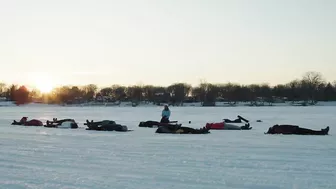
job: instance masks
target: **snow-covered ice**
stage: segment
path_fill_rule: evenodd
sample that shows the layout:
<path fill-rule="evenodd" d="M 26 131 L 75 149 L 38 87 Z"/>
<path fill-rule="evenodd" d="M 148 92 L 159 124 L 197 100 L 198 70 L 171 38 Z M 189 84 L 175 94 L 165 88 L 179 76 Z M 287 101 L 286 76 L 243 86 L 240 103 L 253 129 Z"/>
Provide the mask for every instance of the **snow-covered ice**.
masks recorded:
<path fill-rule="evenodd" d="M 203 127 L 206 122 L 218 122 L 224 118 L 235 119 L 237 115 L 241 115 L 251 121 L 252 131 L 213 131 L 206 135 L 183 135 L 155 134 L 155 128 L 138 128 L 139 121 L 159 120 L 162 107 L 87 107 L 25 106 L 23 107 L 0 107 L 0 188 L 21 189 L 25 188 L 48 189 L 156 189 L 170 188 L 179 189 L 189 188 L 212 189 L 336 189 L 336 154 L 335 117 L 336 107 L 332 106 L 306 107 L 230 107 L 226 108 L 216 107 L 171 107 L 172 113 L 171 120 L 177 120 L 188 126 L 196 128 Z M 54 117 L 61 118 L 73 118 L 79 123 L 81 128 L 77 130 L 33 127 L 10 126 L 13 119 L 19 120 L 23 116 L 27 116 L 31 119 L 50 120 Z M 288 123 L 314 129 L 320 129 L 330 125 L 329 136 L 264 135 L 268 128 L 277 123 L 281 124 Z M 83 124 L 86 119 L 92 120 L 112 119 L 118 123 L 126 125 L 135 131 L 126 133 L 91 131 L 85 130 Z M 258 118 L 264 122 L 257 123 Z"/>

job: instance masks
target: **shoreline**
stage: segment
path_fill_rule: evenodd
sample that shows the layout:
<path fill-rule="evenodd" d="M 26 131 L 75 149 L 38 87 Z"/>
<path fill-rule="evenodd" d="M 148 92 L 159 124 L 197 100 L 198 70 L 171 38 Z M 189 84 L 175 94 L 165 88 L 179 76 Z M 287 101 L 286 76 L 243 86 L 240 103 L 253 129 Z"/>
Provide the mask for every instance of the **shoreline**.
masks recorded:
<path fill-rule="evenodd" d="M 41 106 L 45 106 L 68 107 L 131 107 L 135 108 L 140 107 L 160 107 L 164 105 L 165 104 L 157 105 L 153 103 L 143 102 L 141 102 L 134 106 L 135 105 L 131 102 L 109 103 L 110 102 L 105 103 L 101 103 L 93 102 L 78 104 L 56 104 L 34 103 L 30 103 L 18 106 L 13 102 L 11 101 L 1 101 L 0 103 L 0 107 L 18 107 Z M 216 101 L 215 106 L 202 106 L 202 102 L 190 103 L 183 103 L 183 105 L 179 105 L 175 106 L 174 105 L 170 105 L 170 107 L 200 107 L 198 108 L 205 107 L 240 107 L 287 107 L 292 106 L 296 107 L 317 106 L 336 106 L 336 101 L 320 101 L 313 105 L 306 104 L 306 106 L 299 102 L 295 104 L 291 102 L 278 103 L 274 103 L 268 104 L 270 103 L 258 104 L 254 105 L 250 102 L 238 102 L 235 104 L 230 104 L 223 102 L 217 102 Z"/>

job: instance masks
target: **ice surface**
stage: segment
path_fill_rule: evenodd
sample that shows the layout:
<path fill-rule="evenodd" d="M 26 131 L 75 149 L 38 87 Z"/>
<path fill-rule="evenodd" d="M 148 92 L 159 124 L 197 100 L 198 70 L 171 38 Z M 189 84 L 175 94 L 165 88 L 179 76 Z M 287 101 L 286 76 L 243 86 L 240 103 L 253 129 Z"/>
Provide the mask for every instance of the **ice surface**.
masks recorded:
<path fill-rule="evenodd" d="M 172 113 L 171 120 L 177 120 L 187 126 L 198 128 L 204 126 L 206 122 L 217 122 L 224 118 L 235 119 L 237 115 L 241 115 L 251 121 L 252 130 L 246 131 L 213 131 L 206 135 L 183 135 L 155 134 L 155 128 L 139 128 L 137 124 L 141 121 L 160 119 L 161 107 L 74 107 L 26 106 L 24 107 L 0 107 L 0 188 L 21 189 L 25 188 L 68 189 L 82 188 L 87 189 L 159 189 L 167 188 L 182 189 L 196 188 L 201 189 L 312 189 L 336 189 L 336 139 L 335 135 L 336 107 L 330 106 L 320 107 L 229 107 L 225 108 L 215 107 L 171 107 Z M 19 120 L 23 115 L 31 119 L 51 120 L 54 116 L 59 119 L 72 118 L 76 120 L 81 128 L 75 130 L 50 128 L 11 126 L 13 119 Z M 297 124 L 303 127 L 318 129 L 324 128 L 329 125 L 330 131 L 328 136 L 264 135 L 268 127 L 277 124 Z M 86 119 L 101 120 L 110 119 L 127 126 L 135 131 L 125 133 L 92 131 L 85 130 L 83 124 Z M 257 123 L 258 118 L 264 122 Z"/>

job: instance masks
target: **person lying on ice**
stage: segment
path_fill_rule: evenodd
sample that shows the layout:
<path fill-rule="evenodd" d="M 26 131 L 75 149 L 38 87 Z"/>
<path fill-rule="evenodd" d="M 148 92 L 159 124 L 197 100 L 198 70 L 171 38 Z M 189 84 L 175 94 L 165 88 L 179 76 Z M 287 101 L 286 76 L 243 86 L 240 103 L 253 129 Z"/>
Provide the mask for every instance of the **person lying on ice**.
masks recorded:
<path fill-rule="evenodd" d="M 208 128 L 202 127 L 204 128 L 196 129 L 188 127 L 181 127 L 175 128 L 163 126 L 160 126 L 156 131 L 156 133 L 162 133 L 179 134 L 206 134 L 210 133 Z"/>
<path fill-rule="evenodd" d="M 45 127 L 63 128 L 74 128 L 72 129 L 78 128 L 78 124 L 76 123 L 74 119 L 64 119 L 58 120 L 57 118 L 53 118 L 53 120 L 51 121 L 47 120 L 46 123 Z"/>
<path fill-rule="evenodd" d="M 245 123 L 249 123 L 249 121 L 241 116 L 239 115 L 238 114 L 237 119 L 233 120 L 227 119 L 223 119 L 225 123 L 242 123 L 242 121 L 247 122 Z"/>
<path fill-rule="evenodd" d="M 168 123 L 163 123 L 155 121 L 142 121 L 139 123 L 139 127 L 152 127 L 167 126 L 180 126 L 183 124 L 178 124 L 177 121 L 171 121 Z"/>
<path fill-rule="evenodd" d="M 46 121 L 47 125 L 51 125 L 54 124 L 58 125 L 62 125 L 63 122 L 75 122 L 75 120 L 73 119 L 64 119 L 58 120 L 57 118 L 53 118 L 53 121 L 49 121 L 49 120 Z"/>
<path fill-rule="evenodd" d="M 270 127 L 266 134 L 288 134 L 305 135 L 328 135 L 329 130 L 329 126 L 328 125 L 325 129 L 317 130 L 313 130 L 305 128 L 302 128 L 296 125 L 279 125 L 277 124 L 272 127 Z"/>
<path fill-rule="evenodd" d="M 43 126 L 43 124 L 40 120 L 34 119 L 28 121 L 28 117 L 22 117 L 20 121 L 18 122 L 14 120 L 12 124 L 13 125 L 17 125 L 32 126 Z"/>
<path fill-rule="evenodd" d="M 87 125 L 88 128 L 85 130 L 91 130 L 108 131 L 124 131 L 122 132 L 130 131 L 127 126 L 119 124 L 118 124 L 114 121 L 110 120 L 106 120 L 94 122 L 92 119 L 90 123 L 87 119 L 86 122 L 84 125 Z"/>

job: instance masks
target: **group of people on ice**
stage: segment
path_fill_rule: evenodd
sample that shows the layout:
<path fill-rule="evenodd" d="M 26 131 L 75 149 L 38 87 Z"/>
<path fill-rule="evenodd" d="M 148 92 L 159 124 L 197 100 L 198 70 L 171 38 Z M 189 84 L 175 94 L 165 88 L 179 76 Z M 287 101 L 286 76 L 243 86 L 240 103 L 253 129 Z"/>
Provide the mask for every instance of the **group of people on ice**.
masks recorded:
<path fill-rule="evenodd" d="M 187 127 L 182 127 L 181 124 L 177 124 L 176 122 L 172 122 L 169 120 L 171 113 L 167 104 L 162 111 L 161 116 L 161 122 L 152 121 L 140 122 L 139 127 L 152 127 L 157 126 L 158 128 L 156 132 L 159 133 L 189 133 L 194 134 L 205 133 L 209 133 L 209 130 L 251 130 L 250 124 L 248 120 L 238 115 L 236 120 L 223 119 L 225 120 L 223 122 L 213 123 L 206 123 L 206 126 L 200 129 L 195 129 Z M 328 135 L 329 130 L 329 126 L 323 129 L 319 130 L 315 130 L 304 128 L 294 125 L 279 125 L 277 124 L 269 128 L 270 129 L 264 134 L 285 134 L 308 135 Z M 245 122 L 246 125 L 240 126 L 233 123 L 242 123 Z M 259 119 L 257 122 L 261 122 Z"/>
<path fill-rule="evenodd" d="M 209 133 L 209 130 L 251 130 L 250 124 L 248 120 L 238 115 L 238 118 L 234 120 L 224 119 L 224 122 L 212 123 L 207 123 L 203 128 L 197 129 L 182 126 L 182 124 L 178 124 L 177 121 L 170 121 L 171 112 L 167 104 L 161 112 L 161 118 L 160 122 L 154 121 L 143 121 L 139 123 L 139 127 L 158 127 L 156 133 L 188 134 L 205 134 Z M 319 130 L 314 130 L 300 127 L 296 125 L 280 125 L 276 124 L 268 129 L 268 131 L 264 134 L 285 134 L 308 135 L 328 135 L 329 130 L 329 126 L 323 129 Z M 29 121 L 27 117 L 23 117 L 20 121 L 13 121 L 12 125 L 33 126 L 40 126 L 58 128 L 70 128 L 74 129 L 78 128 L 78 124 L 76 123 L 74 119 L 66 119 L 58 120 L 54 117 L 52 121 L 47 120 L 45 126 L 40 120 L 34 119 L 30 120 Z M 93 120 L 89 121 L 87 119 L 85 124 L 88 127 L 87 130 L 112 131 L 118 131 L 122 132 L 133 131 L 128 129 L 125 125 L 118 124 L 114 121 L 108 120 L 98 121 L 94 122 Z M 238 123 L 242 123 L 245 122 L 243 126 L 235 125 Z"/>
<path fill-rule="evenodd" d="M 78 128 L 78 124 L 76 123 L 74 119 L 67 119 L 57 120 L 57 118 L 53 118 L 53 121 L 51 121 L 47 120 L 45 126 L 42 122 L 42 121 L 35 119 L 28 120 L 28 117 L 22 117 L 20 121 L 18 121 L 14 120 L 12 124 L 13 125 L 30 126 L 41 126 L 55 128 L 70 128 L 74 129 Z"/>

